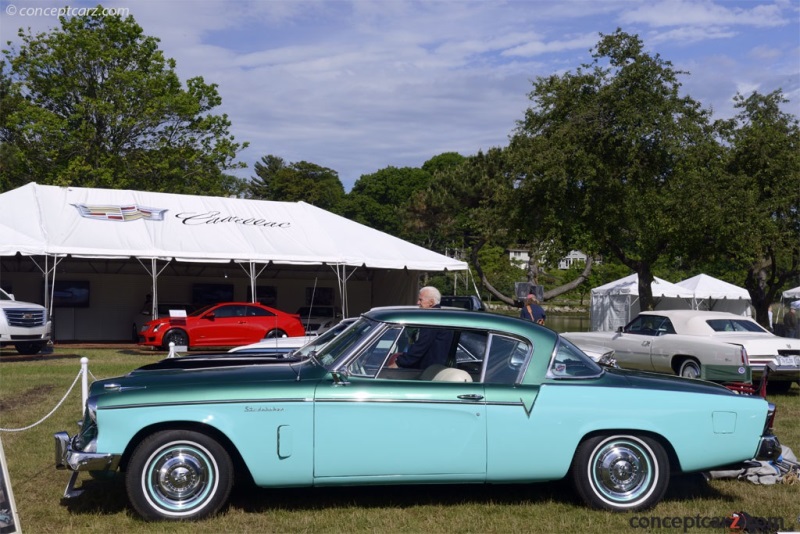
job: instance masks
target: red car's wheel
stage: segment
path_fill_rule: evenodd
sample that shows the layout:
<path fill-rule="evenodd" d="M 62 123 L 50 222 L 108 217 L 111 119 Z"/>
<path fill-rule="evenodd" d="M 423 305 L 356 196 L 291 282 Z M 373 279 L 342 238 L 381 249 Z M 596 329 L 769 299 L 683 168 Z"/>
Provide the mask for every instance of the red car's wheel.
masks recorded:
<path fill-rule="evenodd" d="M 264 339 L 271 339 L 278 338 L 287 337 L 287 333 L 284 331 L 280 329 L 273 329 L 269 331 L 264 335 Z"/>
<path fill-rule="evenodd" d="M 169 345 L 171 342 L 175 344 L 175 346 L 184 346 L 189 347 L 189 339 L 188 335 L 184 330 L 178 329 L 174 329 L 167 332 L 164 336 L 162 340 L 162 348 L 165 350 L 169 350 Z"/>

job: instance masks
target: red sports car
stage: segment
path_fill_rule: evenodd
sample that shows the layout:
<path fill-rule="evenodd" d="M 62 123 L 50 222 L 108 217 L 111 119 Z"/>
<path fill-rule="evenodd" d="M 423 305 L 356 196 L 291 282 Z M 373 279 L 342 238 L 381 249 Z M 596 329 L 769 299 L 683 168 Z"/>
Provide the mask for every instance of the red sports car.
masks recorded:
<path fill-rule="evenodd" d="M 264 338 L 304 336 L 305 331 L 298 315 L 286 313 L 257 303 L 227 302 L 205 306 L 193 312 L 186 317 L 168 317 L 152 320 L 144 324 L 139 333 L 139 345 L 155 346 L 168 350 L 170 342 L 174 342 L 176 346 L 184 346 L 188 348 L 203 347 L 237 346 L 254 343 Z"/>

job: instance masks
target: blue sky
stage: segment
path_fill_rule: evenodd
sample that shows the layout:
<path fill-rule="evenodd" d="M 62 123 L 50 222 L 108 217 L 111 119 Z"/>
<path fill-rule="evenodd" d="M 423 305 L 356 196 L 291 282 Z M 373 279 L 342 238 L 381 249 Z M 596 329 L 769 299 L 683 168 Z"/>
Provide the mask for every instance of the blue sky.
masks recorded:
<path fill-rule="evenodd" d="M 390 166 L 420 167 L 428 158 L 449 150 L 468 155 L 505 145 L 528 105 L 532 79 L 573 70 L 590 60 L 590 51 L 602 34 L 619 29 L 641 37 L 648 51 L 691 73 L 682 78 L 684 91 L 712 110 L 716 118 L 731 117 L 733 95 L 755 91 L 767 93 L 780 88 L 791 101 L 786 110 L 800 117 L 800 0 L 695 0 L 427 1 L 381 0 L 331 1 L 129 0 L 102 3 L 105 7 L 126 9 L 150 36 L 159 37 L 164 55 L 175 59 L 181 80 L 201 75 L 207 83 L 217 83 L 224 103 L 216 112 L 228 114 L 236 140 L 251 142 L 238 158 L 249 166 L 237 175 L 252 177 L 254 163 L 270 153 L 290 162 L 305 160 L 337 171 L 347 191 L 361 175 Z M 60 8 L 68 2 L 0 0 L 0 39 L 15 41 L 20 26 L 39 32 L 59 25 L 57 19 L 29 8 Z M 69 1 L 71 8 L 94 7 L 98 2 Z"/>

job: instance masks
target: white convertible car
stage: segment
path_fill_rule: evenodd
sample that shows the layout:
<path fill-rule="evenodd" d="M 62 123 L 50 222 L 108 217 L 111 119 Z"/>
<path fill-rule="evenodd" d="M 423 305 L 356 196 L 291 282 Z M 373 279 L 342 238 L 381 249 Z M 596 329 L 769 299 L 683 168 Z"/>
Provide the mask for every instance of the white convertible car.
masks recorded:
<path fill-rule="evenodd" d="M 664 310 L 649 312 L 643 312 L 628 324 L 612 332 L 569 332 L 561 334 L 580 347 L 584 345 L 604 346 L 615 350 L 615 359 L 620 367 L 646 370 L 723 382 L 746 382 L 759 379 L 769 364 L 768 384 L 772 392 L 788 391 L 793 381 L 800 384 L 800 340 L 775 336 L 750 318 L 730 313 L 687 310 Z"/>

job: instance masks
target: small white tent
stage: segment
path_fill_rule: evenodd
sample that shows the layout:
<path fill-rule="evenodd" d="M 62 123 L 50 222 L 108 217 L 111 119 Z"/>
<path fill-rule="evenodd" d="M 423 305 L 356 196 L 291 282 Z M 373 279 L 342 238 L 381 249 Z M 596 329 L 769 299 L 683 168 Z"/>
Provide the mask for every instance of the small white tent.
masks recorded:
<path fill-rule="evenodd" d="M 638 275 L 634 274 L 593 289 L 591 293 L 590 313 L 591 327 L 592 331 L 612 331 L 620 326 L 624 326 L 640 312 L 640 307 L 638 289 Z M 688 309 L 692 294 L 690 290 L 656 277 L 651 285 L 653 297 L 656 301 L 656 309 Z"/>
<path fill-rule="evenodd" d="M 692 309 L 720 311 L 746 316 L 751 316 L 751 297 L 746 289 L 705 274 L 700 274 L 675 284 L 688 289 L 692 292 L 691 305 Z"/>
<path fill-rule="evenodd" d="M 796 299 L 800 299 L 800 286 L 797 287 L 789 290 L 784 291 L 782 294 L 783 299 L 789 300 Z"/>

